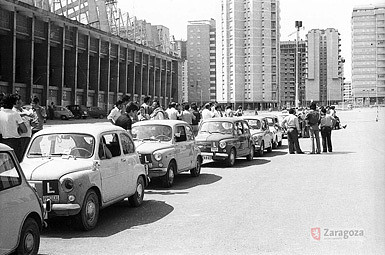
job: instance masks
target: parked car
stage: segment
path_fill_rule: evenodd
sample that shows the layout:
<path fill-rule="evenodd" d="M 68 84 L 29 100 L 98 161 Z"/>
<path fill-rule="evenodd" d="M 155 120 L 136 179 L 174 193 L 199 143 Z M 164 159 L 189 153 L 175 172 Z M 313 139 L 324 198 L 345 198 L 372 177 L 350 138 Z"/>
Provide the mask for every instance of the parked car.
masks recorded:
<path fill-rule="evenodd" d="M 255 150 L 258 156 L 263 156 L 265 148 L 268 152 L 272 152 L 272 145 L 273 135 L 269 128 L 267 120 L 265 117 L 257 115 L 258 116 L 242 116 L 241 118 L 247 121 L 249 125 L 250 129 L 250 132 L 255 145 Z"/>
<path fill-rule="evenodd" d="M 28 183 L 22 171 L 15 155 L 12 149 L 6 145 L 0 143 L 0 213 L 1 217 L 0 232 L 0 254 L 7 254 L 13 252 L 17 254 L 37 254 L 39 249 L 40 241 L 40 233 L 44 224 L 44 209 L 41 201 L 34 190 Z"/>
<path fill-rule="evenodd" d="M 81 119 L 79 118 L 85 119 L 89 116 L 88 114 L 88 110 L 86 106 L 82 105 L 67 105 L 69 106 L 65 106 L 73 113 L 75 119 Z"/>
<path fill-rule="evenodd" d="M 33 136 L 22 162 L 22 168 L 29 181 L 36 189 L 43 202 L 50 200 L 52 204 L 52 210 L 48 213 L 49 218 L 57 216 L 75 216 L 77 224 L 82 230 L 90 230 L 96 227 L 99 216 L 99 210 L 121 200 L 128 197 L 131 205 L 138 206 L 142 204 L 144 193 L 144 188 L 148 185 L 147 171 L 144 165 L 140 163 L 139 155 L 135 150 L 134 142 L 126 130 L 108 123 L 78 124 L 57 125 L 45 128 Z"/>
<path fill-rule="evenodd" d="M 47 111 L 45 107 L 43 105 L 42 111 L 42 115 L 44 119 L 44 123 L 46 123 L 47 119 Z M 32 106 L 30 105 L 25 105 L 21 107 L 23 108 L 23 109 L 28 111 L 30 112 L 34 111 L 32 109 Z"/>
<path fill-rule="evenodd" d="M 57 119 L 68 120 L 74 118 L 74 116 L 72 112 L 67 108 L 62 106 L 55 106 L 54 111 L 54 118 Z"/>
<path fill-rule="evenodd" d="M 249 125 L 245 120 L 235 117 L 225 117 L 219 118 L 206 119 L 201 122 L 196 139 L 199 148 L 200 148 L 203 158 L 207 160 L 225 160 L 228 166 L 234 166 L 236 157 L 245 157 L 249 160 L 253 160 L 254 156 L 255 146 L 251 137 Z"/>
<path fill-rule="evenodd" d="M 190 171 L 191 176 L 196 177 L 200 176 L 202 159 L 200 151 L 196 144 L 192 129 L 190 125 L 183 121 L 175 120 L 149 120 L 137 122 L 132 126 L 132 136 L 135 142 L 137 151 L 140 155 L 141 162 L 147 165 L 149 170 L 149 177 L 161 177 L 165 187 L 171 187 L 174 182 L 174 176 L 182 172 Z"/>
<path fill-rule="evenodd" d="M 273 149 L 276 149 L 277 147 L 282 145 L 283 133 L 284 132 L 279 122 L 278 116 L 274 114 L 263 114 L 262 116 L 266 117 L 267 120 L 269 125 L 270 130 L 273 134 Z"/>
<path fill-rule="evenodd" d="M 107 114 L 106 111 L 101 109 L 100 107 L 92 106 L 93 107 L 88 107 L 87 109 L 88 111 L 88 115 L 93 118 L 97 118 L 101 119 L 106 118 Z"/>

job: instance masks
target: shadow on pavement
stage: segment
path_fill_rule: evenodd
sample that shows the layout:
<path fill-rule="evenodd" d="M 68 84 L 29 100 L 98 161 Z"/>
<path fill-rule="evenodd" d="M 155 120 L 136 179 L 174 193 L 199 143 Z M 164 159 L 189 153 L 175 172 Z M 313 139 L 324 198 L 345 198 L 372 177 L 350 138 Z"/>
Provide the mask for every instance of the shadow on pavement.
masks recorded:
<path fill-rule="evenodd" d="M 222 179 L 222 177 L 217 175 L 206 173 L 201 172 L 205 170 L 202 167 L 200 176 L 196 177 L 192 177 L 189 173 L 183 173 L 176 176 L 174 180 L 174 184 L 171 188 L 167 189 L 162 187 L 162 182 L 161 178 L 155 178 L 151 180 L 150 184 L 147 188 L 146 193 L 152 194 L 171 195 L 185 194 L 189 192 L 177 192 L 174 190 L 184 190 L 199 186 L 205 185 L 209 185 L 218 181 Z M 156 189 L 157 191 L 152 191 L 147 189 Z M 162 189 L 165 191 L 158 191 Z"/>
<path fill-rule="evenodd" d="M 266 158 L 272 157 L 285 155 L 289 152 L 287 151 L 277 151 L 273 150 L 272 152 L 265 152 L 263 156 L 261 157 L 268 157 Z"/>
<path fill-rule="evenodd" d="M 48 228 L 43 229 L 42 236 L 47 237 L 54 238 L 69 239 L 89 237 L 107 237 L 113 235 L 131 228 L 155 222 L 163 218 L 172 212 L 174 208 L 163 201 L 145 200 L 141 206 L 137 208 L 130 207 L 127 199 L 118 203 L 108 207 L 100 211 L 99 220 L 96 228 L 88 232 L 84 232 L 76 229 L 72 223 L 74 222 L 73 218 L 67 217 L 59 217 L 48 221 Z"/>
<path fill-rule="evenodd" d="M 262 159 L 258 157 L 253 157 L 255 158 L 251 161 L 249 161 L 244 158 L 237 158 L 233 167 L 228 167 L 225 162 L 226 161 L 214 161 L 208 162 L 203 165 L 203 167 L 220 168 L 224 168 L 223 170 L 235 168 L 244 168 L 255 165 L 261 165 L 263 164 L 270 163 L 270 160 L 268 160 Z"/>

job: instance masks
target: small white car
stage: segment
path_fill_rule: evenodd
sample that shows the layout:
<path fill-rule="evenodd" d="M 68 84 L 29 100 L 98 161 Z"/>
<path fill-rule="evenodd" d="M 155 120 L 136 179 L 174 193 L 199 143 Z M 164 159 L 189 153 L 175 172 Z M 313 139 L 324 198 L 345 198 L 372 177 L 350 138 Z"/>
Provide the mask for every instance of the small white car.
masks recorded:
<path fill-rule="evenodd" d="M 279 123 L 279 120 L 277 115 L 273 114 L 264 114 L 261 116 L 263 116 L 267 119 L 270 130 L 272 132 L 273 136 L 272 145 L 273 143 L 273 149 L 276 149 L 277 147 L 282 145 L 283 136 L 284 132 L 283 129 Z"/>
<path fill-rule="evenodd" d="M 0 223 L 0 254 L 7 254 L 13 252 L 17 254 L 37 254 L 39 249 L 40 241 L 40 232 L 44 223 L 44 209 L 40 199 L 36 193 L 28 183 L 22 171 L 15 155 L 12 149 L 6 145 L 0 143 Z"/>
<path fill-rule="evenodd" d="M 250 127 L 250 132 L 253 140 L 255 144 L 255 149 L 258 156 L 263 156 L 265 148 L 267 152 L 271 152 L 273 144 L 272 143 L 273 139 L 273 135 L 271 131 L 270 130 L 267 119 L 265 117 L 258 115 L 254 115 L 256 116 L 245 116 L 239 117 L 247 121 Z"/>
<path fill-rule="evenodd" d="M 147 171 L 144 165 L 140 163 L 139 156 L 135 149 L 134 142 L 126 130 L 108 123 L 96 123 L 94 124 L 80 124 L 58 125 L 45 128 L 34 135 L 28 147 L 22 163 L 22 168 L 30 184 L 35 187 L 43 202 L 50 200 L 52 204 L 52 210 L 48 213 L 48 217 L 61 216 L 75 216 L 79 227 L 84 230 L 90 230 L 96 227 L 100 209 L 129 197 L 130 205 L 137 206 L 142 204 L 144 193 L 144 188 L 148 185 Z"/>
<path fill-rule="evenodd" d="M 200 175 L 202 159 L 200 150 L 196 144 L 192 129 L 190 125 L 183 121 L 175 120 L 147 120 L 134 123 L 132 127 L 132 134 L 142 163 L 148 165 L 150 178 L 155 177 L 162 177 L 164 187 L 172 187 L 175 175 L 188 170 L 194 178 Z"/>

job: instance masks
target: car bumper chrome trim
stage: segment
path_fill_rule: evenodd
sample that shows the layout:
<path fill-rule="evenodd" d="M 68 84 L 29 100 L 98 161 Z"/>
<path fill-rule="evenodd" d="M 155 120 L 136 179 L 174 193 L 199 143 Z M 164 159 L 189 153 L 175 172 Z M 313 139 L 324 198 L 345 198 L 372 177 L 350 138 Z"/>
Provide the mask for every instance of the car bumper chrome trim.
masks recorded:
<path fill-rule="evenodd" d="M 214 158 L 220 157 L 221 158 L 227 158 L 228 156 L 228 154 L 226 153 L 215 153 L 205 152 L 201 152 L 201 155 L 204 156 L 210 156 Z"/>
<path fill-rule="evenodd" d="M 153 177 L 157 177 L 165 175 L 167 172 L 167 168 L 150 168 L 148 171 L 148 175 L 150 178 Z"/>

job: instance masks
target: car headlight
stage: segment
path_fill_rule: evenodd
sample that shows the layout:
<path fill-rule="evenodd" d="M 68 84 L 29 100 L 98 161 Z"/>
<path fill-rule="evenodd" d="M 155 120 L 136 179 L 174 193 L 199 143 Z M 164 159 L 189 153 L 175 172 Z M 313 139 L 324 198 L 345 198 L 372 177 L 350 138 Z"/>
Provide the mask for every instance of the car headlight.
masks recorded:
<path fill-rule="evenodd" d="M 226 142 L 222 141 L 219 142 L 219 147 L 223 149 L 226 147 Z"/>
<path fill-rule="evenodd" d="M 153 156 L 154 154 L 154 159 L 157 161 L 161 161 L 162 159 L 162 154 L 160 153 L 154 153 Z"/>
<path fill-rule="evenodd" d="M 259 140 L 259 137 L 257 136 L 253 136 L 252 138 L 255 143 L 258 144 Z"/>
<path fill-rule="evenodd" d="M 62 183 L 62 187 L 65 192 L 69 192 L 73 190 L 74 186 L 74 183 L 72 179 L 68 178 L 66 178 Z"/>

